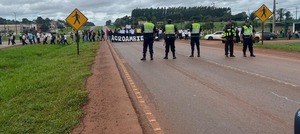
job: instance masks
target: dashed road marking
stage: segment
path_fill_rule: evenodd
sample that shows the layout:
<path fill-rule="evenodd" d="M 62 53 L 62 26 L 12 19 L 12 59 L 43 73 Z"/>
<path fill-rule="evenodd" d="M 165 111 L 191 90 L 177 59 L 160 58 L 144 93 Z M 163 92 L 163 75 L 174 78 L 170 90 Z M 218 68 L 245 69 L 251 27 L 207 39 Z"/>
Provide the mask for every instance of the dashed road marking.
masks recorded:
<path fill-rule="evenodd" d="M 298 101 L 297 101 L 290 99 L 289 98 L 285 96 L 281 96 L 273 92 L 271 92 L 272 94 L 280 98 L 282 98 L 288 101 L 295 103 L 300 104 L 300 102 Z"/>

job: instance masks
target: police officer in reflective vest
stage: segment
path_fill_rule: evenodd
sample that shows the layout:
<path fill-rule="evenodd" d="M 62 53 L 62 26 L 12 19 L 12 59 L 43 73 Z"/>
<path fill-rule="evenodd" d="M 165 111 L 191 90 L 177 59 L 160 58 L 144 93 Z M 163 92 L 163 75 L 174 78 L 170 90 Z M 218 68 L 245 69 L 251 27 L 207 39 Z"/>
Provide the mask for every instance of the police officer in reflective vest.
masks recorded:
<path fill-rule="evenodd" d="M 173 24 L 170 23 L 172 22 L 171 19 L 168 19 L 168 25 L 167 23 L 163 29 L 164 35 L 165 33 L 165 39 L 164 37 L 166 45 L 165 46 L 165 55 L 164 59 L 168 59 L 169 48 L 171 47 L 171 50 L 173 54 L 173 59 L 176 59 L 175 52 L 175 35 L 177 32 L 177 27 Z"/>
<path fill-rule="evenodd" d="M 250 26 L 249 20 L 248 22 L 246 19 L 245 24 L 242 28 L 241 33 L 241 40 L 243 40 L 243 56 L 246 57 L 247 57 L 246 54 L 247 46 L 249 49 L 251 58 L 252 57 L 256 57 L 253 53 L 253 40 L 255 36 L 254 34 L 255 32 L 254 28 L 253 28 L 251 24 Z"/>
<path fill-rule="evenodd" d="M 143 58 L 140 60 L 146 60 L 146 55 L 147 49 L 149 46 L 150 57 L 152 61 L 153 59 L 153 50 L 154 34 L 156 33 L 156 29 L 155 25 L 151 22 L 151 18 L 149 18 L 148 17 L 147 22 L 144 23 L 141 29 L 141 31 L 143 34 L 143 40 L 144 38 L 143 47 Z"/>
<path fill-rule="evenodd" d="M 230 57 L 236 57 L 233 54 L 234 48 L 234 44 L 233 39 L 234 41 L 234 36 L 236 36 L 236 32 L 234 26 L 232 24 L 231 19 L 228 19 L 227 24 L 224 26 L 223 31 L 223 36 L 225 39 L 225 56 L 228 57 L 228 48 L 230 51 Z"/>
<path fill-rule="evenodd" d="M 196 43 L 197 51 L 197 56 L 200 57 L 200 40 L 199 42 L 200 38 L 201 27 L 200 23 L 197 23 L 195 18 L 194 17 L 192 25 L 190 26 L 191 36 L 191 53 L 190 57 L 194 57 L 194 49 Z"/>

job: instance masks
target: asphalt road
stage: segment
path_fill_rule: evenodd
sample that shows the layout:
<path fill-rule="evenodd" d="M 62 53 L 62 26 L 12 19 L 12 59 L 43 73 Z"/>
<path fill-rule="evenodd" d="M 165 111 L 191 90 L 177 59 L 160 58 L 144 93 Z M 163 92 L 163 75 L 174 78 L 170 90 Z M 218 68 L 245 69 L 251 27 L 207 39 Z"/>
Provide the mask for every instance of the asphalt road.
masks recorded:
<path fill-rule="evenodd" d="M 300 108 L 300 60 L 284 58 L 279 56 L 267 55 L 256 53 L 257 58 L 248 57 L 244 58 L 241 51 L 235 51 L 236 58 L 225 58 L 223 49 L 201 46 L 201 57 L 190 58 L 190 48 L 188 44 L 176 42 L 176 47 L 177 59 L 172 59 L 164 60 L 164 48 L 161 42 L 155 42 L 154 47 L 154 61 L 150 61 L 149 54 L 147 54 L 147 61 L 140 61 L 142 54 L 142 42 L 128 43 L 112 43 L 120 56 L 124 60 L 125 64 L 130 71 L 155 115 L 165 133 L 174 134 L 217 134 L 221 133 L 232 134 L 252 134 L 256 133 L 269 134 L 293 134 L 294 113 Z M 200 43 L 206 43 L 205 40 Z"/>

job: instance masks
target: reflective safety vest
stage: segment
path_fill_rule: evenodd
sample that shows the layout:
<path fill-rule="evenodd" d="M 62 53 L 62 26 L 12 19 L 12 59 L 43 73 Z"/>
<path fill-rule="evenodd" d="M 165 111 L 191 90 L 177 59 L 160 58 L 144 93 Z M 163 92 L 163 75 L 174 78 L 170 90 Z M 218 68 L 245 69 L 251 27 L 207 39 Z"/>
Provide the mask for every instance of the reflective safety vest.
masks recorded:
<path fill-rule="evenodd" d="M 194 34 L 199 34 L 201 25 L 198 23 L 193 23 L 192 25 L 192 29 L 191 33 Z"/>
<path fill-rule="evenodd" d="M 243 26 L 244 31 L 243 35 L 250 36 L 254 35 L 253 34 L 253 28 L 251 24 L 250 27 L 246 26 Z"/>
<path fill-rule="evenodd" d="M 168 35 L 175 35 L 175 26 L 172 24 L 166 24 L 165 27 L 165 34 Z"/>
<path fill-rule="evenodd" d="M 150 22 L 146 22 L 145 24 L 144 22 L 144 33 L 153 33 L 154 25 L 154 24 Z"/>
<path fill-rule="evenodd" d="M 232 28 L 228 27 L 227 28 L 225 32 L 224 30 L 222 36 L 225 37 L 231 37 L 236 36 L 236 32 L 233 26 L 230 27 Z"/>

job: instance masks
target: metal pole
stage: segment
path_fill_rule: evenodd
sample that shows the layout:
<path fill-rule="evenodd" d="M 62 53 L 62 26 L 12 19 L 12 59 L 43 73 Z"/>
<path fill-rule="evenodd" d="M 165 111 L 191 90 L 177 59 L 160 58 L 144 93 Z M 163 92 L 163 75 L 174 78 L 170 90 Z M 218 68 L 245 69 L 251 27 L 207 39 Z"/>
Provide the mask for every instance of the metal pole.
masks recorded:
<path fill-rule="evenodd" d="M 17 22 L 16 17 L 16 12 L 14 12 L 15 18 L 15 24 L 16 36 L 17 34 L 17 23 L 16 20 Z"/>
<path fill-rule="evenodd" d="M 298 10 L 297 12 L 298 7 L 296 7 L 296 18 L 294 19 L 298 20 L 297 14 Z"/>
<path fill-rule="evenodd" d="M 77 55 L 79 55 L 79 34 L 77 29 L 76 31 L 76 35 L 77 49 Z"/>
<path fill-rule="evenodd" d="M 262 44 L 263 46 L 264 36 L 264 22 L 262 22 Z"/>
<path fill-rule="evenodd" d="M 275 28 L 276 22 L 275 24 L 276 16 L 276 0 L 274 0 L 273 7 L 273 23 L 272 32 L 275 33 Z"/>

